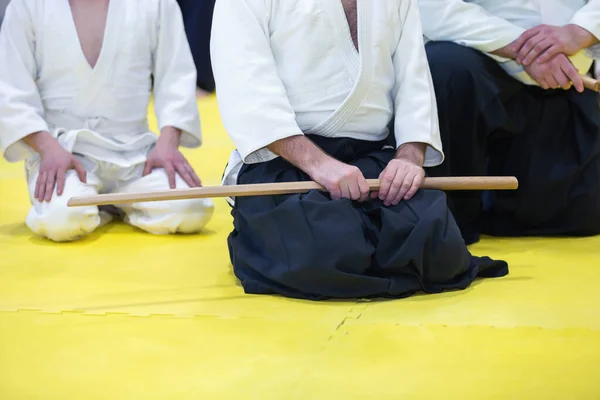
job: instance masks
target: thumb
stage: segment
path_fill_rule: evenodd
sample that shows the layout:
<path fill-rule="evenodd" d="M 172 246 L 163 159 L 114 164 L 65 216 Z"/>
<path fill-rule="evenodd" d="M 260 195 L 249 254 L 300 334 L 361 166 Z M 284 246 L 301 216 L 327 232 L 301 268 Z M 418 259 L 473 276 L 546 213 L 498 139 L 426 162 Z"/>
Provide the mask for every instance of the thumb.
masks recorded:
<path fill-rule="evenodd" d="M 87 183 L 86 180 L 87 173 L 84 167 L 78 160 L 74 159 L 73 166 L 74 164 L 74 168 L 77 173 L 79 178 L 82 183 Z"/>

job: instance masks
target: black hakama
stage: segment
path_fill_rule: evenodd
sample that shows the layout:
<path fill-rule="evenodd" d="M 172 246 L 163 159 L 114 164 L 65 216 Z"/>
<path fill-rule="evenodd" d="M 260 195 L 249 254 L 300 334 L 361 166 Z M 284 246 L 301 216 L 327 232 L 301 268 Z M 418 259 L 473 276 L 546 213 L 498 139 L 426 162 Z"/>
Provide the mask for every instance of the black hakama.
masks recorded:
<path fill-rule="evenodd" d="M 556 235 L 594 235 L 600 233 L 600 110 L 597 93 L 587 90 L 583 94 L 573 90 L 546 90 L 520 83 L 508 75 L 494 60 L 475 50 L 448 42 L 429 42 L 426 47 L 436 93 L 443 144 L 446 156 L 444 164 L 427 172 L 435 176 L 501 175 L 516 176 L 520 182 L 520 190 L 488 193 L 462 192 L 449 193 L 449 205 L 468 244 L 477 241 L 480 233 L 503 236 Z"/>
<path fill-rule="evenodd" d="M 445 193 L 422 189 L 412 200 L 401 202 L 398 206 L 386 207 L 378 199 L 360 203 L 344 199 L 333 201 L 326 192 L 313 191 L 305 194 L 272 196 L 238 197 L 233 208 L 234 228 L 228 239 L 231 260 L 236 274 L 248 294 L 277 294 L 295 298 L 318 300 L 333 298 L 405 297 L 420 291 L 434 293 L 452 289 L 465 289 L 477 277 L 499 277 L 509 273 L 506 262 L 471 256 L 452 215 L 447 208 Z M 357 166 L 367 178 L 377 178 L 394 154 L 392 149 L 382 149 L 384 142 L 368 142 L 345 138 L 335 139 L 311 136 L 313 140 L 325 151 L 341 161 Z M 280 157 L 269 162 L 242 166 L 238 179 L 239 184 L 269 183 L 310 180 L 308 176 Z"/>
<path fill-rule="evenodd" d="M 211 92 L 215 91 L 215 85 L 210 54 L 210 38 L 215 0 L 177 0 L 182 12 L 186 33 L 194 61 L 197 71 L 197 86 L 204 91 Z"/>

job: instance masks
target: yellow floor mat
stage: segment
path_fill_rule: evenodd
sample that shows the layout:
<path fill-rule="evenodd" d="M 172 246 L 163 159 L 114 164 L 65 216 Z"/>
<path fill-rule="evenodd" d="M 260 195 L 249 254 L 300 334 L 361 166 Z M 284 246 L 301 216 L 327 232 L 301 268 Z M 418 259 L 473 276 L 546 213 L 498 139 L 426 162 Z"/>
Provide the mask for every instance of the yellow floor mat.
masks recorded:
<path fill-rule="evenodd" d="M 23 223 L 29 206 L 22 165 L 0 161 L 0 400 L 43 399 L 340 399 L 600 399 L 598 369 L 600 358 L 600 238 L 566 239 L 488 239 L 473 247 L 473 252 L 509 260 L 511 275 L 500 279 L 479 281 L 465 291 L 393 301 L 354 302 L 342 301 L 315 303 L 280 298 L 245 295 L 231 272 L 225 239 L 232 226 L 227 203 L 215 199 L 217 210 L 205 233 L 195 236 L 155 237 L 120 223 L 110 225 L 80 242 L 58 245 L 32 236 Z M 206 143 L 201 150 L 185 152 L 207 186 L 219 184 L 224 165 L 232 146 L 221 125 L 214 97 L 199 101 Z"/>

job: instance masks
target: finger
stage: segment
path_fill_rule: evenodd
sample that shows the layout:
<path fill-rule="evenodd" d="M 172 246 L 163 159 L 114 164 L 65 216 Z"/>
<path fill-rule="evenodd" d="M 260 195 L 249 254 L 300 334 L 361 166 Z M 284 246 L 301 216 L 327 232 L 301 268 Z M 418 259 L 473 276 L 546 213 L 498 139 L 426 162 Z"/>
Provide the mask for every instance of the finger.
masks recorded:
<path fill-rule="evenodd" d="M 66 170 L 61 168 L 57 170 L 56 181 L 57 190 L 57 194 L 58 196 L 62 196 L 64 190 L 66 177 Z"/>
<path fill-rule="evenodd" d="M 49 203 L 52 198 L 55 186 L 56 180 L 56 170 L 53 170 L 48 173 L 45 186 L 45 195 L 44 200 Z"/>
<path fill-rule="evenodd" d="M 583 93 L 585 89 L 585 86 L 582 77 L 577 73 L 570 78 L 573 85 L 579 93 Z"/>
<path fill-rule="evenodd" d="M 361 199 L 362 194 L 360 189 L 358 180 L 353 182 L 349 185 L 350 198 L 354 201 L 357 201 Z"/>
<path fill-rule="evenodd" d="M 583 92 L 585 88 L 583 81 L 578 71 L 571 62 L 566 62 L 561 65 L 561 69 L 566 75 L 569 81 L 570 81 L 579 93 Z"/>
<path fill-rule="evenodd" d="M 359 198 L 360 194 L 356 181 L 352 181 L 348 182 L 344 181 L 341 186 L 342 198 L 346 198 L 348 199 L 355 200 Z"/>
<path fill-rule="evenodd" d="M 375 191 L 371 193 L 370 196 L 371 199 L 377 199 L 379 196 L 379 191 Z"/>
<path fill-rule="evenodd" d="M 358 184 L 361 196 L 360 195 L 359 201 L 362 202 L 366 201 L 369 197 L 369 194 L 370 188 L 365 178 L 361 176 L 359 179 Z"/>
<path fill-rule="evenodd" d="M 40 202 L 42 203 L 44 190 L 42 189 L 45 187 L 46 173 L 45 171 L 40 171 L 38 175 L 38 178 L 36 182 L 36 186 L 35 191 L 34 198 Z"/>
<path fill-rule="evenodd" d="M 192 166 L 186 163 L 185 166 L 188 171 L 192 177 L 196 186 L 197 187 L 201 187 L 202 185 L 201 179 L 199 178 Z"/>
<path fill-rule="evenodd" d="M 83 183 L 87 183 L 87 172 L 84 167 L 79 161 L 75 159 L 73 165 L 76 172 L 80 181 Z"/>
<path fill-rule="evenodd" d="M 559 46 L 557 45 L 552 45 L 541 54 L 540 54 L 538 58 L 538 62 L 543 63 L 547 62 L 553 58 L 553 57 L 561 52 Z"/>
<path fill-rule="evenodd" d="M 554 75 L 555 79 L 560 87 L 565 90 L 568 90 L 571 86 L 571 82 L 569 78 L 562 69 L 559 69 Z"/>
<path fill-rule="evenodd" d="M 351 195 L 349 185 L 345 184 L 342 184 L 344 185 L 340 187 L 340 190 L 341 198 L 346 198 L 350 199 L 351 197 Z"/>
<path fill-rule="evenodd" d="M 556 89 L 560 86 L 559 85 L 554 77 L 554 73 L 552 73 L 545 78 L 546 83 L 549 89 Z"/>
<path fill-rule="evenodd" d="M 550 88 L 544 77 L 540 77 L 536 79 L 536 80 L 542 89 L 547 90 Z"/>
<path fill-rule="evenodd" d="M 177 164 L 176 166 L 176 170 L 177 172 L 188 186 L 191 187 L 196 187 L 196 183 L 189 171 L 186 167 L 186 164 L 181 163 L 183 164 Z"/>
<path fill-rule="evenodd" d="M 520 49 L 517 55 L 516 60 L 517 64 L 522 64 L 524 59 L 526 58 L 526 57 L 543 38 L 541 35 L 535 35 L 533 36 L 528 38 L 528 39 L 523 45 Z"/>
<path fill-rule="evenodd" d="M 523 65 L 527 66 L 531 64 L 538 56 L 540 54 L 552 46 L 552 42 L 550 40 L 544 39 L 543 39 L 532 48 L 532 49 L 523 60 Z"/>
<path fill-rule="evenodd" d="M 422 184 L 424 178 L 424 174 L 419 172 L 415 176 L 412 183 L 411 187 L 404 197 L 405 200 L 411 200 L 420 188 Z"/>
<path fill-rule="evenodd" d="M 396 197 L 392 200 L 392 204 L 395 205 L 397 205 L 402 201 L 403 197 L 400 192 L 399 192 Z"/>
<path fill-rule="evenodd" d="M 385 200 L 388 196 L 390 190 L 396 175 L 397 169 L 392 163 L 392 165 L 388 164 L 388 165 L 381 174 L 380 177 L 381 185 L 379 191 L 379 200 Z"/>
<path fill-rule="evenodd" d="M 151 160 L 147 160 L 145 164 L 142 176 L 146 176 L 150 174 L 151 173 L 153 169 L 153 165 Z"/>
<path fill-rule="evenodd" d="M 339 186 L 337 186 L 330 190 L 330 195 L 333 201 L 334 200 L 338 200 L 342 198 L 342 192 Z"/>
<path fill-rule="evenodd" d="M 536 27 L 531 29 L 524 32 L 511 46 L 513 52 L 518 53 L 526 42 L 531 38 L 538 34 L 540 28 Z"/>
<path fill-rule="evenodd" d="M 392 201 L 393 204 L 396 205 L 400 202 L 399 201 L 403 199 L 410 189 L 411 189 L 414 178 L 414 172 L 411 171 L 406 174 L 400 184 L 400 189 L 397 195 Z"/>
<path fill-rule="evenodd" d="M 398 170 L 394 179 L 394 182 L 392 183 L 392 187 L 386 198 L 384 202 L 385 205 L 388 206 L 392 205 L 394 200 L 398 194 L 402 189 L 403 183 L 406 177 L 408 171 L 404 170 Z"/>
<path fill-rule="evenodd" d="M 176 187 L 175 171 L 174 167 L 171 163 L 167 163 L 164 167 L 168 177 L 169 186 L 171 189 L 175 189 Z"/>

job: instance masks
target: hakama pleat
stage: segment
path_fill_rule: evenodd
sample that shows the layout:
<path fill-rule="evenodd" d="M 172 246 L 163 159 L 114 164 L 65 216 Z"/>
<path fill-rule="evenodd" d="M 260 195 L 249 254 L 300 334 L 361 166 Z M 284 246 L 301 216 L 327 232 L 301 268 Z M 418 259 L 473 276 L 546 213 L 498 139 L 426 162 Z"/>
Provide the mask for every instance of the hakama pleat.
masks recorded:
<path fill-rule="evenodd" d="M 449 205 L 468 243 L 476 242 L 480 233 L 503 236 L 555 235 L 594 235 L 600 233 L 600 111 L 597 94 L 588 90 L 581 94 L 573 90 L 544 90 L 538 87 L 524 85 L 511 77 L 492 59 L 475 50 L 447 42 L 431 42 L 426 45 L 436 93 L 442 138 L 446 156 L 444 164 L 428 171 L 431 175 L 442 176 L 495 175 L 516 176 L 521 184 L 519 190 L 490 192 L 483 197 L 481 192 L 461 192 L 449 193 Z"/>

